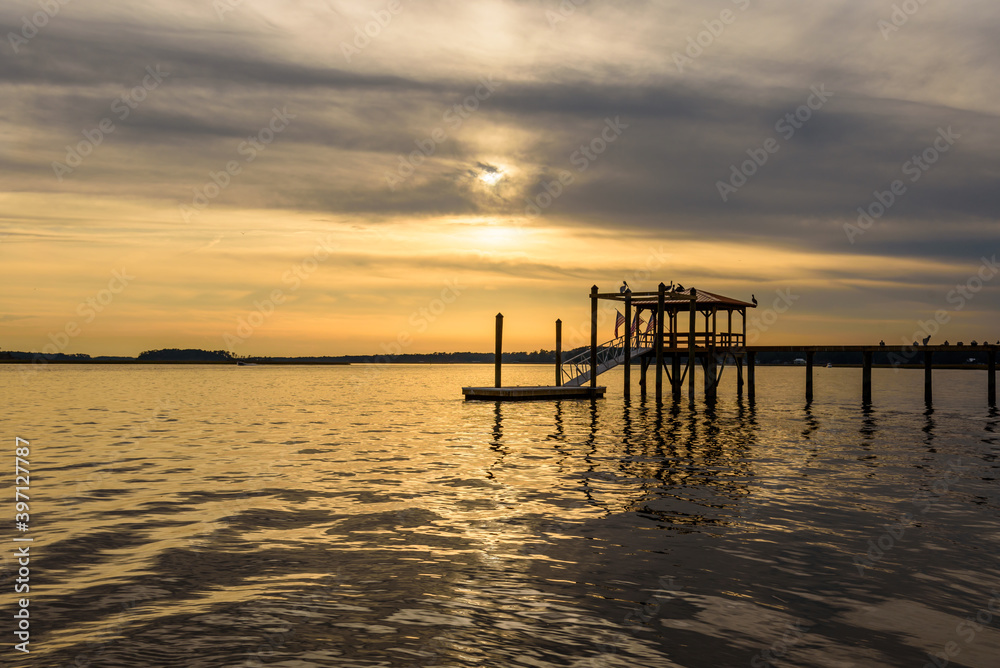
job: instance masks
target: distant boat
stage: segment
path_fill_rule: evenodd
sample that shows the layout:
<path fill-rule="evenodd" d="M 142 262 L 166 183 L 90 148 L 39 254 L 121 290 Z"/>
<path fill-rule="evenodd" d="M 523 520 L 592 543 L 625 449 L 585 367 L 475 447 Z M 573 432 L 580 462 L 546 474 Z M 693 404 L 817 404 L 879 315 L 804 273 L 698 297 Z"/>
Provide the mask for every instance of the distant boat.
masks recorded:
<path fill-rule="evenodd" d="M 828 362 L 826 366 L 828 368 L 833 368 L 833 366 L 832 362 Z"/>
<path fill-rule="evenodd" d="M 237 361 L 237 366 L 257 366 L 257 364 L 256 363 L 240 361 Z"/>
<path fill-rule="evenodd" d="M 794 366 L 795 365 L 806 365 L 807 361 L 802 358 L 798 358 L 793 361 Z"/>

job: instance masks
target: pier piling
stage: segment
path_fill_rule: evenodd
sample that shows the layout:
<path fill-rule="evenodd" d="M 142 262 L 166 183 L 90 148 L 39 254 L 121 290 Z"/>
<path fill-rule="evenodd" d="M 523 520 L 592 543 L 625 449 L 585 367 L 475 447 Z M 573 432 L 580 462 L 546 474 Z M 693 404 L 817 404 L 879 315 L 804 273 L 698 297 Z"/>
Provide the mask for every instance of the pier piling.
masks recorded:
<path fill-rule="evenodd" d="M 866 351 L 863 352 L 862 389 L 862 400 L 864 404 L 870 404 L 872 400 L 872 359 L 873 353 Z"/>
<path fill-rule="evenodd" d="M 807 404 L 813 402 L 813 380 L 814 358 L 814 352 L 808 351 L 806 354 L 806 387 L 805 391 Z"/>
<path fill-rule="evenodd" d="M 663 351 L 663 343 L 664 325 L 663 320 L 665 313 L 664 309 L 666 285 L 662 282 L 658 284 L 657 301 L 656 329 L 655 350 L 655 358 L 656 368 L 655 372 L 656 398 L 657 404 L 662 402 Z"/>
<path fill-rule="evenodd" d="M 501 377 L 502 361 L 502 343 L 503 317 L 502 313 L 498 313 L 496 317 L 496 334 L 495 357 L 495 387 L 498 388 L 502 387 Z"/>
<path fill-rule="evenodd" d="M 555 363 L 555 385 L 558 387 L 562 385 L 562 323 L 561 319 L 557 319 L 555 324 L 556 326 Z"/>
<path fill-rule="evenodd" d="M 996 349 L 991 349 L 988 353 L 988 362 L 987 366 L 988 376 L 988 402 L 990 406 L 995 406 L 997 402 L 996 395 Z"/>
<path fill-rule="evenodd" d="M 755 401 L 755 362 L 756 352 L 747 352 L 747 395 L 748 399 L 751 403 Z"/>
<path fill-rule="evenodd" d="M 590 363 L 590 382 L 591 388 L 597 388 L 597 376 L 598 336 L 597 332 L 598 316 L 598 297 L 599 289 L 595 284 L 591 290 L 591 340 Z"/>
<path fill-rule="evenodd" d="M 924 351 L 924 390 L 925 402 L 929 404 L 933 399 L 932 373 L 933 353 L 929 351 Z"/>
<path fill-rule="evenodd" d="M 624 345 L 623 374 L 624 378 L 623 383 L 623 395 L 626 400 L 630 398 L 630 393 L 631 381 L 630 377 L 631 361 L 631 350 L 632 334 L 631 330 L 632 316 L 631 294 L 627 293 L 625 297 L 625 334 Z"/>

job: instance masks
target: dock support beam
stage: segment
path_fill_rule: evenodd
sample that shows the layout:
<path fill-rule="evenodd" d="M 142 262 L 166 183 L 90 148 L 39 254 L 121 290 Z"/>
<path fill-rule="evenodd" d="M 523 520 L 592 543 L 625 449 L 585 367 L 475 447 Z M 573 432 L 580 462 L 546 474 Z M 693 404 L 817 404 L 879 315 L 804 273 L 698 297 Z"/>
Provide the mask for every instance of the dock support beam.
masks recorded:
<path fill-rule="evenodd" d="M 863 404 L 871 404 L 872 398 L 872 388 L 871 384 L 872 374 L 872 352 L 863 352 L 862 386 L 862 398 Z"/>
<path fill-rule="evenodd" d="M 695 396 L 695 374 L 694 370 L 695 360 L 695 341 L 696 319 L 696 304 L 697 292 L 695 288 L 691 288 L 690 293 L 692 298 L 689 304 L 690 313 L 689 324 L 689 335 L 688 372 L 689 400 L 694 400 Z"/>
<path fill-rule="evenodd" d="M 656 395 L 656 401 L 659 405 L 662 401 L 663 350 L 664 322 L 663 322 L 665 314 L 664 311 L 666 286 L 662 282 L 658 285 L 656 335 L 655 346 L 655 360 L 656 366 L 655 373 Z"/>
<path fill-rule="evenodd" d="M 502 313 L 498 313 L 496 317 L 496 334 L 495 357 L 495 387 L 498 388 L 502 387 L 501 377 L 502 361 L 502 343 L 503 321 L 503 317 Z"/>
<path fill-rule="evenodd" d="M 988 375 L 988 402 L 990 406 L 995 406 L 997 402 L 996 381 L 996 349 L 991 349 L 988 353 L 988 363 L 987 367 Z"/>
<path fill-rule="evenodd" d="M 562 383 L 562 323 L 561 319 L 557 319 L 555 324 L 556 328 L 555 367 L 555 386 L 560 387 Z"/>
<path fill-rule="evenodd" d="M 755 362 L 756 352 L 747 352 L 747 393 L 748 399 L 751 403 L 755 401 Z"/>
<path fill-rule="evenodd" d="M 632 331 L 631 333 L 632 318 L 631 291 L 625 294 L 625 325 L 626 329 L 624 342 L 623 395 L 626 400 L 630 399 L 630 393 L 631 381 L 630 377 L 631 361 L 631 351 Z"/>
<path fill-rule="evenodd" d="M 590 382 L 591 388 L 596 388 L 597 368 L 597 357 L 598 339 L 597 335 L 598 313 L 598 288 L 595 284 L 591 290 L 591 343 L 590 366 Z"/>
<path fill-rule="evenodd" d="M 806 381 L 805 396 L 807 404 L 813 402 L 813 380 L 814 358 L 814 352 L 806 352 Z"/>
<path fill-rule="evenodd" d="M 924 351 L 924 392 L 925 402 L 929 404 L 933 402 L 932 370 L 933 362 L 933 353 L 929 351 Z"/>

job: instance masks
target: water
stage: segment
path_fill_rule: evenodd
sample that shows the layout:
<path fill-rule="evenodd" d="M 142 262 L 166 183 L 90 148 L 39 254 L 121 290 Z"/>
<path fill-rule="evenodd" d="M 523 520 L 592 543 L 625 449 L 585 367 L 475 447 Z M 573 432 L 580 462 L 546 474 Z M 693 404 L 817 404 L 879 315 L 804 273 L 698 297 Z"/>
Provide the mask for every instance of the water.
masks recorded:
<path fill-rule="evenodd" d="M 601 376 L 609 396 L 600 402 L 464 403 L 459 387 L 492 382 L 492 366 L 365 367 L 53 366 L 25 380 L 15 366 L 0 366 L 5 409 L 0 428 L 13 460 L 14 436 L 30 440 L 31 499 L 30 656 L 2 647 L 3 666 L 529 666 L 924 666 L 935 653 L 954 666 L 1000 666 L 1000 531 L 996 477 L 1000 415 L 985 406 L 985 372 L 938 371 L 932 411 L 922 404 L 922 371 L 874 370 L 874 408 L 861 409 L 859 369 L 816 369 L 816 401 L 805 406 L 803 369 L 759 368 L 756 406 L 737 400 L 729 376 L 714 406 L 622 401 L 620 370 Z M 507 384 L 547 384 L 553 372 L 547 367 L 507 367 Z M 8 542 L 0 565 L 11 582 L 15 543 Z M 5 596 L 3 610 L 15 611 L 14 596 Z"/>

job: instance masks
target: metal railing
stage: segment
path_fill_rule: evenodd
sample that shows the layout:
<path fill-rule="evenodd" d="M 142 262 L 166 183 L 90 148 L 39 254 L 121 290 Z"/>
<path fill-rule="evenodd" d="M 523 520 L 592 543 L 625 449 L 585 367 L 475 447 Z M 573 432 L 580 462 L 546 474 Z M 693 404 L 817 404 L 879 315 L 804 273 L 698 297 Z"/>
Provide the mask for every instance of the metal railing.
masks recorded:
<path fill-rule="evenodd" d="M 589 348 L 562 363 L 562 372 L 563 384 L 569 386 L 580 385 L 591 378 L 591 352 Z M 626 336 L 623 335 L 599 345 L 597 353 L 597 364 L 598 374 L 611 368 L 624 361 L 625 344 Z M 644 334 L 639 333 L 631 335 L 631 355 L 636 355 L 653 346 L 655 339 L 655 333 Z"/>
<path fill-rule="evenodd" d="M 561 371 L 564 386 L 576 386 L 590 380 L 591 367 L 590 362 L 591 351 L 589 347 L 573 357 L 563 361 Z M 625 334 L 600 345 L 597 352 L 598 375 L 624 362 Z M 744 336 L 740 333 L 725 333 L 695 332 L 695 347 L 699 349 L 711 348 L 718 349 L 742 348 Z M 656 332 L 631 334 L 631 352 L 633 356 L 655 348 Z M 689 347 L 689 336 L 687 332 L 680 332 L 675 337 L 677 348 L 683 350 Z M 671 337 L 670 332 L 664 332 L 664 347 L 669 348 Z"/>

